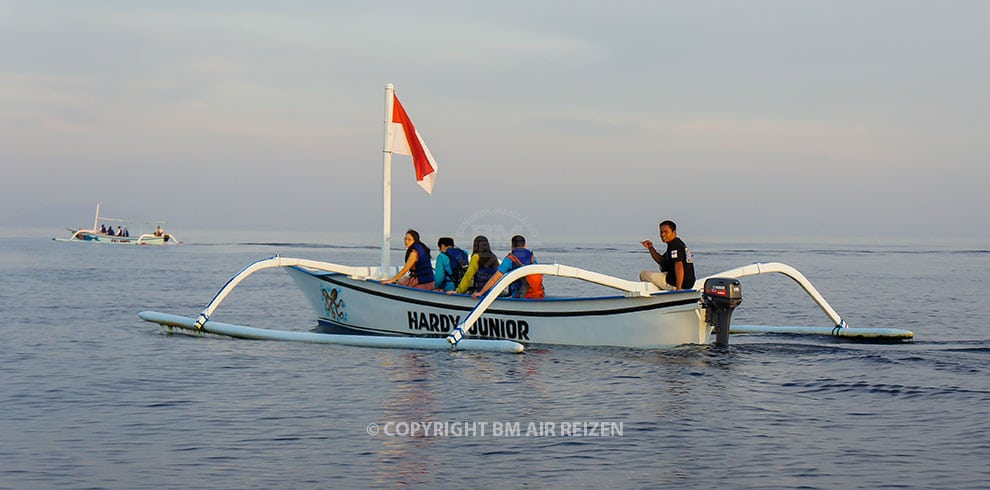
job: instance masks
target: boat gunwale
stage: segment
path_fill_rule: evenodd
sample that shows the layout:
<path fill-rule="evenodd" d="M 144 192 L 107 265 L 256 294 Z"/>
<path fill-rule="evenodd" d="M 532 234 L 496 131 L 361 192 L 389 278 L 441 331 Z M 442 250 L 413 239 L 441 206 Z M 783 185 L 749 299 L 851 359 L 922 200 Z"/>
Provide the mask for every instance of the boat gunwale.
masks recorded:
<path fill-rule="evenodd" d="M 559 297 L 539 299 L 511 298 L 499 298 L 495 303 L 512 302 L 522 306 L 533 306 L 558 303 L 552 306 L 564 306 L 559 303 L 583 301 L 597 302 L 610 301 L 620 301 L 624 302 L 651 300 L 646 304 L 640 304 L 632 306 L 622 305 L 606 309 L 584 310 L 558 310 L 550 311 L 530 308 L 510 309 L 494 306 L 486 310 L 486 314 L 544 317 L 597 316 L 624 314 L 690 305 L 694 305 L 693 309 L 701 309 L 700 291 L 694 290 L 659 291 L 645 297 L 630 297 L 621 295 L 588 297 Z M 359 282 L 368 282 L 379 284 L 375 279 L 352 279 L 341 273 L 329 272 L 317 273 L 300 266 L 289 266 L 288 269 L 293 269 L 319 280 L 358 291 L 367 294 L 401 302 L 442 309 L 470 312 L 476 307 L 476 303 L 468 305 L 432 301 L 361 286 Z M 441 291 L 427 290 L 393 284 L 381 286 L 398 288 L 402 291 L 438 295 L 447 298 L 451 296 Z M 681 295 L 697 295 L 689 298 L 665 300 L 662 296 Z M 456 295 L 455 298 L 468 299 L 467 295 Z M 342 282 L 340 278 L 345 278 L 356 283 Z"/>

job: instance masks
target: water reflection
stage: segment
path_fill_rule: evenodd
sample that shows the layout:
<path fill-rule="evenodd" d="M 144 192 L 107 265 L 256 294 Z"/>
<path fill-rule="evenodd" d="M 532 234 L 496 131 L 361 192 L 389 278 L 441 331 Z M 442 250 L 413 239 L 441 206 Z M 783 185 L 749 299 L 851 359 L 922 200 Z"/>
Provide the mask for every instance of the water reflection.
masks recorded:
<path fill-rule="evenodd" d="M 432 353 L 412 351 L 386 350 L 378 355 L 382 369 L 388 377 L 390 389 L 382 403 L 382 416 L 379 423 L 383 432 L 378 435 L 383 445 L 378 453 L 378 471 L 375 482 L 384 485 L 426 483 L 438 469 L 440 462 L 435 457 L 432 448 L 438 439 L 424 432 L 416 434 L 407 431 L 405 436 L 390 435 L 384 432 L 403 434 L 405 428 L 411 431 L 410 424 L 424 424 L 435 421 L 437 384 L 436 369 L 437 365 Z"/>

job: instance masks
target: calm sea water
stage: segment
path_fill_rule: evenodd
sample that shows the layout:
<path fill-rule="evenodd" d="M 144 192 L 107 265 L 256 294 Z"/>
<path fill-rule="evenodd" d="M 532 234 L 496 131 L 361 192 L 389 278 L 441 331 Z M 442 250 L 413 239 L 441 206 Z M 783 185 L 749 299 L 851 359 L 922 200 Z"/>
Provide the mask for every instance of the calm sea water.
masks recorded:
<path fill-rule="evenodd" d="M 288 243 L 253 238 L 161 248 L 57 243 L 46 237 L 8 233 L 0 239 L 0 488 L 299 488 L 423 486 L 450 487 L 871 488 L 986 488 L 990 479 L 990 337 L 984 297 L 990 280 L 990 249 L 963 245 L 924 248 L 887 244 L 693 243 L 700 276 L 757 261 L 782 261 L 801 270 L 851 325 L 913 329 L 916 341 L 897 345 L 857 344 L 816 337 L 733 336 L 728 352 L 701 345 L 659 350 L 533 346 L 523 355 L 392 350 L 167 335 L 135 315 L 145 309 L 195 316 L 224 282 L 249 262 L 275 253 L 356 265 L 375 264 L 378 250 L 358 242 Z M 311 313 L 285 272 L 265 271 L 247 280 L 213 317 L 219 321 L 271 328 L 309 330 L 316 325 Z M 780 275 L 743 279 L 743 303 L 732 317 L 737 324 L 829 326 L 827 318 L 794 283 Z M 556 261 L 631 278 L 650 261 L 637 244 L 544 244 L 536 250 L 542 262 Z M 547 280 L 550 293 L 582 292 L 585 285 Z M 433 424 L 430 435 L 394 435 L 414 428 L 414 423 Z"/>

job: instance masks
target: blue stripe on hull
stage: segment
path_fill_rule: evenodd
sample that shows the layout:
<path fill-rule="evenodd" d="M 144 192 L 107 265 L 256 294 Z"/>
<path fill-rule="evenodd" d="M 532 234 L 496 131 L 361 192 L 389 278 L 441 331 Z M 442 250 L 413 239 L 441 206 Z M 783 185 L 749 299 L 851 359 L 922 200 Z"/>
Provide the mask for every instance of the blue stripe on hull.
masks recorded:
<path fill-rule="evenodd" d="M 359 335 L 376 336 L 399 337 L 426 338 L 446 338 L 449 332 L 437 332 L 426 334 L 410 333 L 389 331 L 370 328 L 358 328 L 351 326 L 345 325 L 323 318 L 318 318 L 318 325 L 314 331 L 316 333 L 323 333 L 343 335 Z M 478 338 L 487 339 L 487 337 L 478 337 L 471 334 L 470 338 Z M 517 339 L 512 341 L 520 342 Z"/>

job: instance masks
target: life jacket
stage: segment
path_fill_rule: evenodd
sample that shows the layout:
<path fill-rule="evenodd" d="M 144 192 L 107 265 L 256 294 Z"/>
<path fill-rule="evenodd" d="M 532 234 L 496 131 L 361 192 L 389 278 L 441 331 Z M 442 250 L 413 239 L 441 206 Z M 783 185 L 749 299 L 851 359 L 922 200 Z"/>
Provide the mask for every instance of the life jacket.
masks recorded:
<path fill-rule="evenodd" d="M 488 267 L 483 267 L 480 265 L 481 257 L 479 257 L 479 266 L 475 274 L 472 289 L 475 291 L 480 291 L 494 275 L 498 270 L 498 261 L 495 259 L 495 265 Z"/>
<path fill-rule="evenodd" d="M 454 247 L 449 247 L 446 251 L 442 252 L 448 256 L 450 269 L 448 272 L 449 274 L 449 278 L 453 283 L 455 288 L 459 285 L 469 266 L 469 259 L 467 253 L 462 249 Z"/>
<path fill-rule="evenodd" d="M 434 282 L 434 271 L 431 262 L 430 252 L 423 244 L 416 242 L 411 247 L 417 252 L 417 260 L 410 271 L 410 275 L 416 278 L 419 284 Z"/>
<path fill-rule="evenodd" d="M 514 297 L 520 297 L 519 290 L 525 282 L 528 288 L 521 297 L 533 299 L 545 298 L 545 293 L 542 281 L 543 277 L 542 274 L 532 274 L 514 282 L 510 287 L 510 294 Z M 530 250 L 523 248 L 514 248 L 507 256 L 513 262 L 513 266 L 511 270 L 527 265 L 536 263 L 535 255 Z"/>

